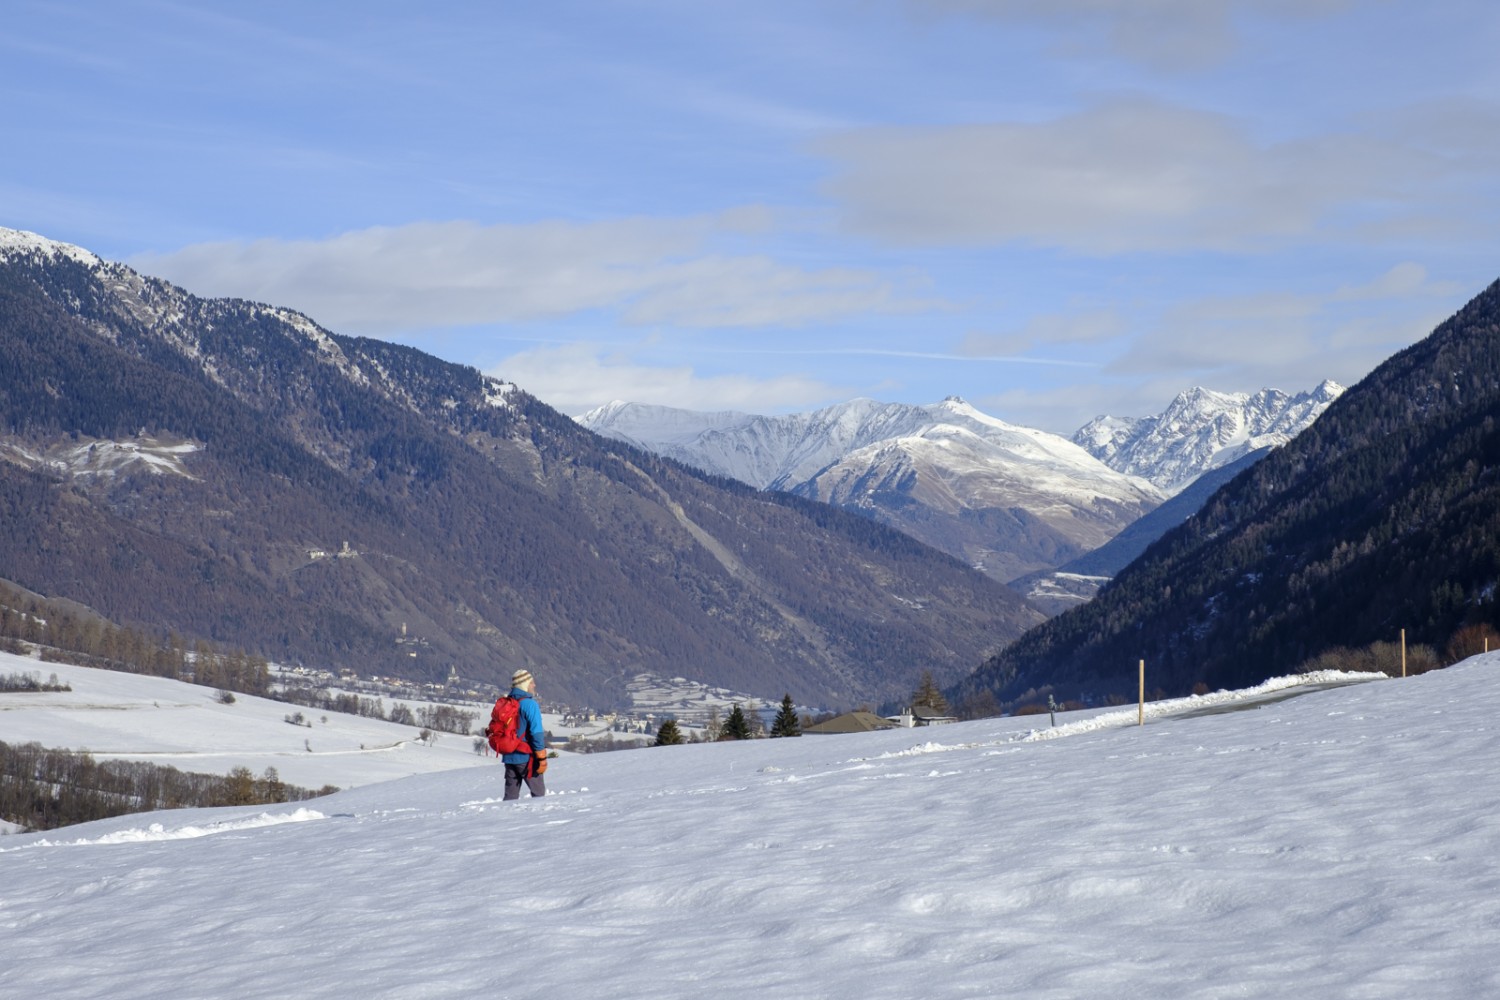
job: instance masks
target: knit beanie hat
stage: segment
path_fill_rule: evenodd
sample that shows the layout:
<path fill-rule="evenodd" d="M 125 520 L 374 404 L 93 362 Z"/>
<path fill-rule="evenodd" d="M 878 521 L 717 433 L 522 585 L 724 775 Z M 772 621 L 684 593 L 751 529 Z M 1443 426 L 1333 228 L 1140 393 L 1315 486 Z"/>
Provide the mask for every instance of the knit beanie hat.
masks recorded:
<path fill-rule="evenodd" d="M 533 680 L 533 676 L 529 670 L 523 668 L 515 671 L 511 679 L 512 688 L 523 688 Z"/>

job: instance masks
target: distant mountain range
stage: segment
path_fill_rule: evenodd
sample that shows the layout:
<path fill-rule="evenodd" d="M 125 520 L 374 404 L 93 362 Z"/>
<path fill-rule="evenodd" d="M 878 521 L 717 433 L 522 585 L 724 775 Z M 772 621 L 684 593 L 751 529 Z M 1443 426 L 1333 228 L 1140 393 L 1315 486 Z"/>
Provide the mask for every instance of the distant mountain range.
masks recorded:
<path fill-rule="evenodd" d="M 1092 599 L 1101 587 L 1144 552 L 1148 546 L 1195 514 L 1218 489 L 1265 457 L 1272 449 L 1265 448 L 1249 453 L 1229 464 L 1208 470 L 1152 511 L 1131 524 L 1103 545 L 1050 570 L 1040 571 L 1011 582 L 1013 587 L 1026 595 L 1031 602 L 1049 614 L 1060 613 Z"/>
<path fill-rule="evenodd" d="M 536 670 L 545 699 L 602 705 L 623 703 L 627 679 L 644 670 L 815 705 L 848 705 L 904 697 L 925 668 L 950 684 L 1043 617 L 1013 592 L 956 560 L 867 519 L 790 495 L 761 493 L 591 433 L 513 385 L 395 344 L 334 334 L 294 310 L 238 300 L 203 299 L 80 249 L 14 230 L 0 231 L 0 575 L 36 592 L 83 602 L 122 624 L 186 633 L 282 660 L 434 680 L 455 669 L 466 678 L 502 683 L 521 664 Z"/>
<path fill-rule="evenodd" d="M 1313 421 L 1343 389 L 1329 381 L 1311 392 L 1290 396 L 1272 388 L 1252 394 L 1218 393 L 1196 387 L 1178 396 L 1162 414 L 1145 418 L 1098 417 L 1069 439 L 997 420 L 956 397 L 925 407 L 861 399 L 809 413 L 769 417 L 730 412 L 702 413 L 616 401 L 577 418 L 586 428 L 763 489 L 786 491 L 859 512 L 895 527 L 1030 593 L 1051 611 L 1090 597 L 1098 581 L 1086 578 L 1060 591 L 1048 575 L 1111 541 L 1203 474 L 1285 442 Z M 1174 526 L 1196 509 L 1179 502 L 1166 517 L 1146 523 Z M 1150 540 L 1137 530 L 1138 552 Z"/>
<path fill-rule="evenodd" d="M 1216 392 L 1197 386 L 1178 395 L 1161 414 L 1141 418 L 1099 417 L 1085 425 L 1071 439 L 1114 470 L 1146 479 L 1169 494 L 1176 494 L 1208 471 L 1230 465 L 1249 454 L 1285 444 L 1313 422 L 1345 389 L 1337 383 L 1327 379 L 1312 391 L 1291 395 L 1276 389 L 1264 389 L 1253 394 Z"/>
<path fill-rule="evenodd" d="M 1116 473 L 1072 443 L 1052 434 L 1011 425 L 982 413 L 961 399 L 951 398 L 927 407 L 860 399 L 811 413 L 776 416 L 706 414 L 633 404 L 614 403 L 578 418 L 584 426 L 758 487 L 788 492 L 855 511 L 897 528 L 1004 581 L 1051 566 L 1098 546 L 1162 501 L 1165 495 L 1144 481 Z"/>
<path fill-rule="evenodd" d="M 1392 357 L 1332 403 L 1313 425 L 1226 483 L 1190 518 L 1145 549 L 1093 601 L 1052 619 L 994 657 L 976 675 L 950 693 L 957 699 L 991 696 L 1004 703 L 1037 691 L 1134 694 L 1138 662 L 1145 660 L 1149 686 L 1173 695 L 1196 686 L 1237 688 L 1288 671 L 1329 650 L 1406 640 L 1442 648 L 1460 628 L 1500 623 L 1500 287 L 1498 281 L 1420 342 Z"/>

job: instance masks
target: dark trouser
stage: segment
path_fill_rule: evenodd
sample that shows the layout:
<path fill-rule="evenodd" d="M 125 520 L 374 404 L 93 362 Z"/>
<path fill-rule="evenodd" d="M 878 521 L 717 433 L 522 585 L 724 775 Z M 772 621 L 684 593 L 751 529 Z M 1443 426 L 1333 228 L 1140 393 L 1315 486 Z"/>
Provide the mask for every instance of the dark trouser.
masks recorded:
<path fill-rule="evenodd" d="M 528 788 L 532 797 L 539 797 L 545 794 L 544 775 L 526 776 L 532 764 L 528 763 L 518 764 L 505 763 L 505 781 L 504 800 L 518 799 L 523 781 Z"/>

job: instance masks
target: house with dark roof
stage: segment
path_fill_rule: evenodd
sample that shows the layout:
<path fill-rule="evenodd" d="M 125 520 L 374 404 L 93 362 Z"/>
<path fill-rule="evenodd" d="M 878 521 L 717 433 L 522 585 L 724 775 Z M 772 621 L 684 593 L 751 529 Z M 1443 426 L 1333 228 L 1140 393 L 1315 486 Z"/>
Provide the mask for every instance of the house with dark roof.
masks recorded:
<path fill-rule="evenodd" d="M 803 729 L 803 734 L 830 734 L 868 732 L 898 728 L 896 723 L 867 711 L 853 711 Z"/>

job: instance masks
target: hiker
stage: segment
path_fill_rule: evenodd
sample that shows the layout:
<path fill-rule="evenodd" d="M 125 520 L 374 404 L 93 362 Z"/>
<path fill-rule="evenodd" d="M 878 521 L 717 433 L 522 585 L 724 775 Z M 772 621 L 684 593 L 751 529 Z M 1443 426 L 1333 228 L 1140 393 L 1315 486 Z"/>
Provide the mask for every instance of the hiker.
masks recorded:
<path fill-rule="evenodd" d="M 545 795 L 544 773 L 547 765 L 545 737 L 539 704 L 535 697 L 536 687 L 533 676 L 529 670 L 522 668 L 514 672 L 512 679 L 512 689 L 507 697 L 519 702 L 514 734 L 523 742 L 525 749 L 502 753 L 502 759 L 505 770 L 504 800 L 519 799 L 522 782 L 526 784 L 532 798 Z M 496 713 L 501 709 L 497 702 Z"/>

